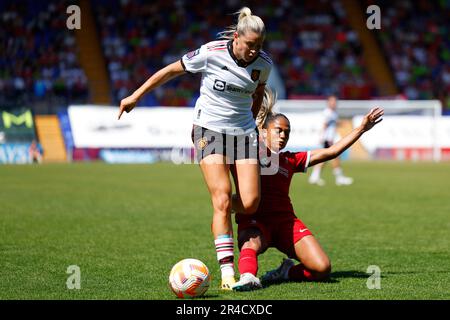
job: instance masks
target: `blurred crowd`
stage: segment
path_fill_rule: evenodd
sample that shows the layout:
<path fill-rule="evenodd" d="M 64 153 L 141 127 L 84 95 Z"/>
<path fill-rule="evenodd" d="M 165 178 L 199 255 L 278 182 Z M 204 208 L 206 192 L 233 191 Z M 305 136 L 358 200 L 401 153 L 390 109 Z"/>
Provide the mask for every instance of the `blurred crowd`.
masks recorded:
<path fill-rule="evenodd" d="M 291 99 L 337 94 L 341 99 L 369 99 L 380 94 L 367 71 L 358 35 L 350 26 L 340 1 L 322 0 L 300 2 L 292 0 L 259 1 L 245 2 L 266 23 L 267 35 L 264 48 L 271 56 L 284 83 L 286 98 Z M 201 0 L 195 1 L 97 0 L 91 2 L 110 80 L 112 101 L 115 105 L 139 86 L 152 74 L 162 67 L 180 58 L 183 54 L 217 38 L 217 33 L 235 22 L 235 13 L 243 4 L 236 0 L 214 1 Z M 66 28 L 66 6 L 76 2 L 58 1 L 23 0 L 19 1 L 0 1 L 0 100 L 2 104 L 22 98 L 26 101 L 38 101 L 50 98 L 60 98 L 61 103 L 89 102 L 88 81 L 77 59 L 78 49 L 73 33 Z M 376 33 L 394 76 L 399 92 L 409 99 L 440 99 L 450 108 L 450 75 L 449 2 L 444 0 L 434 2 L 401 0 L 397 1 L 380 0 L 382 29 Z M 177 78 L 144 97 L 140 105 L 193 106 L 198 95 L 200 75 Z M 374 1 L 361 1 L 366 7 Z"/>
<path fill-rule="evenodd" d="M 1 45 L 0 56 L 0 102 L 4 108 L 10 104 L 25 103 L 35 103 L 51 101 L 62 105 L 68 102 L 85 102 L 88 98 L 88 82 L 83 70 L 78 63 L 76 42 L 73 33 L 66 28 L 66 14 L 67 2 L 61 1 L 36 1 L 22 0 L 20 1 L 0 1 L 0 41 Z"/>
<path fill-rule="evenodd" d="M 250 1 L 246 4 L 266 23 L 267 35 L 264 49 L 271 55 L 284 82 L 287 98 L 299 98 L 307 96 L 321 96 L 333 93 L 338 94 L 343 98 L 368 99 L 377 93 L 370 77 L 365 70 L 365 65 L 357 35 L 349 26 L 343 9 L 338 1 L 308 1 L 301 3 L 291 0 L 267 1 L 262 5 L 257 1 Z M 231 14 L 242 7 L 241 2 L 232 0 L 219 2 L 201 1 L 151 2 L 141 1 L 96 1 L 95 8 L 104 51 L 107 61 L 116 102 L 127 95 L 161 67 L 180 58 L 183 54 L 217 38 L 217 33 L 235 22 L 236 17 Z M 182 77 L 149 94 L 141 103 L 145 105 L 193 105 L 197 96 L 199 77 L 194 80 L 190 77 Z"/>
<path fill-rule="evenodd" d="M 436 1 L 419 0 L 415 1 L 394 1 L 385 0 L 376 2 L 382 8 L 382 28 L 379 38 L 393 72 L 399 91 L 408 99 L 441 99 L 445 108 L 450 109 L 450 1 L 446 0 Z"/>

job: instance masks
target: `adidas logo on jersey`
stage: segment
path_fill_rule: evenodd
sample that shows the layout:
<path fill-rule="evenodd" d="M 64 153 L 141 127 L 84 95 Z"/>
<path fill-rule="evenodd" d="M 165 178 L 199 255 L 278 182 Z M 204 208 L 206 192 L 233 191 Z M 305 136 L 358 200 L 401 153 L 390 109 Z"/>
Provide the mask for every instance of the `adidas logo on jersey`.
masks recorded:
<path fill-rule="evenodd" d="M 227 66 L 224 66 L 220 69 L 224 70 L 228 71 L 228 70 Z"/>

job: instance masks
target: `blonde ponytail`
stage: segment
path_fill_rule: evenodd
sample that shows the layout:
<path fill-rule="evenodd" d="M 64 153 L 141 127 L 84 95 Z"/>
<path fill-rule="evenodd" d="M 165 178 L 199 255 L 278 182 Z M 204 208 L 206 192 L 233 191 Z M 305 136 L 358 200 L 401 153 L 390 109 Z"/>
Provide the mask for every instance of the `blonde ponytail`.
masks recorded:
<path fill-rule="evenodd" d="M 248 31 L 252 31 L 265 37 L 265 27 L 264 23 L 260 17 L 252 14 L 251 8 L 246 7 L 244 7 L 234 14 L 238 16 L 238 24 L 227 27 L 224 31 L 217 33 L 218 38 L 227 39 L 233 39 L 234 32 L 236 32 L 240 35 L 247 33 Z"/>
<path fill-rule="evenodd" d="M 244 18 L 248 16 L 252 16 L 252 12 L 250 8 L 246 7 L 244 7 L 234 14 L 238 14 L 238 25 L 240 20 L 241 21 Z"/>
<path fill-rule="evenodd" d="M 267 125 L 268 119 L 272 118 L 273 117 L 277 115 L 273 111 L 273 106 L 275 105 L 277 97 L 275 93 L 267 86 L 265 86 L 264 93 L 263 101 L 262 102 L 261 107 L 257 115 L 256 120 L 257 127 L 260 129 L 265 128 Z"/>

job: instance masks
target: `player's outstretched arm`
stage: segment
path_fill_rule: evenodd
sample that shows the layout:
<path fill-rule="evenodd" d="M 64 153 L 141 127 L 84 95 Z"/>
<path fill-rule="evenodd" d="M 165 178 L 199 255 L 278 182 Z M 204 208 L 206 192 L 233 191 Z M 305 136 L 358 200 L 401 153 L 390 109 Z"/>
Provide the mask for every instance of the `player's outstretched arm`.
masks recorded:
<path fill-rule="evenodd" d="M 353 129 L 350 133 L 334 144 L 328 148 L 312 150 L 311 152 L 309 166 L 313 166 L 313 165 L 333 159 L 337 157 L 344 151 L 352 145 L 366 132 L 372 128 L 377 124 L 382 121 L 382 117 L 384 113 L 383 109 L 379 107 L 376 107 L 366 114 L 363 119 L 359 127 Z"/>
<path fill-rule="evenodd" d="M 146 93 L 162 85 L 168 81 L 184 73 L 185 73 L 182 65 L 180 60 L 179 60 L 161 69 L 154 74 L 141 86 L 131 95 L 121 100 L 120 105 L 118 119 L 120 119 L 122 114 L 124 111 L 129 112 L 135 107 L 138 100 Z"/>

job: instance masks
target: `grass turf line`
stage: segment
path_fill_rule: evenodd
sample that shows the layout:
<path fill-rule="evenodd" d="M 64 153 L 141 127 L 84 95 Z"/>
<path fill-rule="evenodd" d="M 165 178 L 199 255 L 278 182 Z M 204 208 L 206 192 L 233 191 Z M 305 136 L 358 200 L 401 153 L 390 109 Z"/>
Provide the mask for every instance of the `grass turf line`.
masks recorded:
<path fill-rule="evenodd" d="M 450 299 L 449 247 L 450 209 L 450 164 L 418 163 L 344 162 L 345 173 L 355 178 L 355 184 L 349 187 L 334 186 L 330 166 L 323 169 L 327 186 L 322 188 L 308 185 L 304 174 L 295 175 L 291 188 L 291 196 L 296 213 L 312 231 L 330 257 L 333 268 L 330 282 L 320 283 L 284 283 L 253 292 L 222 292 L 218 290 L 220 279 L 210 228 L 212 211 L 209 196 L 198 166 L 192 165 L 111 165 L 92 163 L 18 166 L 0 165 L 0 299 L 176 299 L 166 283 L 170 269 L 179 260 L 190 257 L 200 259 L 208 265 L 213 277 L 210 289 L 204 299 Z M 271 248 L 259 258 L 259 275 L 279 265 L 283 255 Z M 81 270 L 81 290 L 67 290 L 67 268 L 77 264 Z M 369 290 L 366 284 L 369 276 L 366 272 L 369 265 L 378 265 L 381 271 L 381 290 Z"/>

